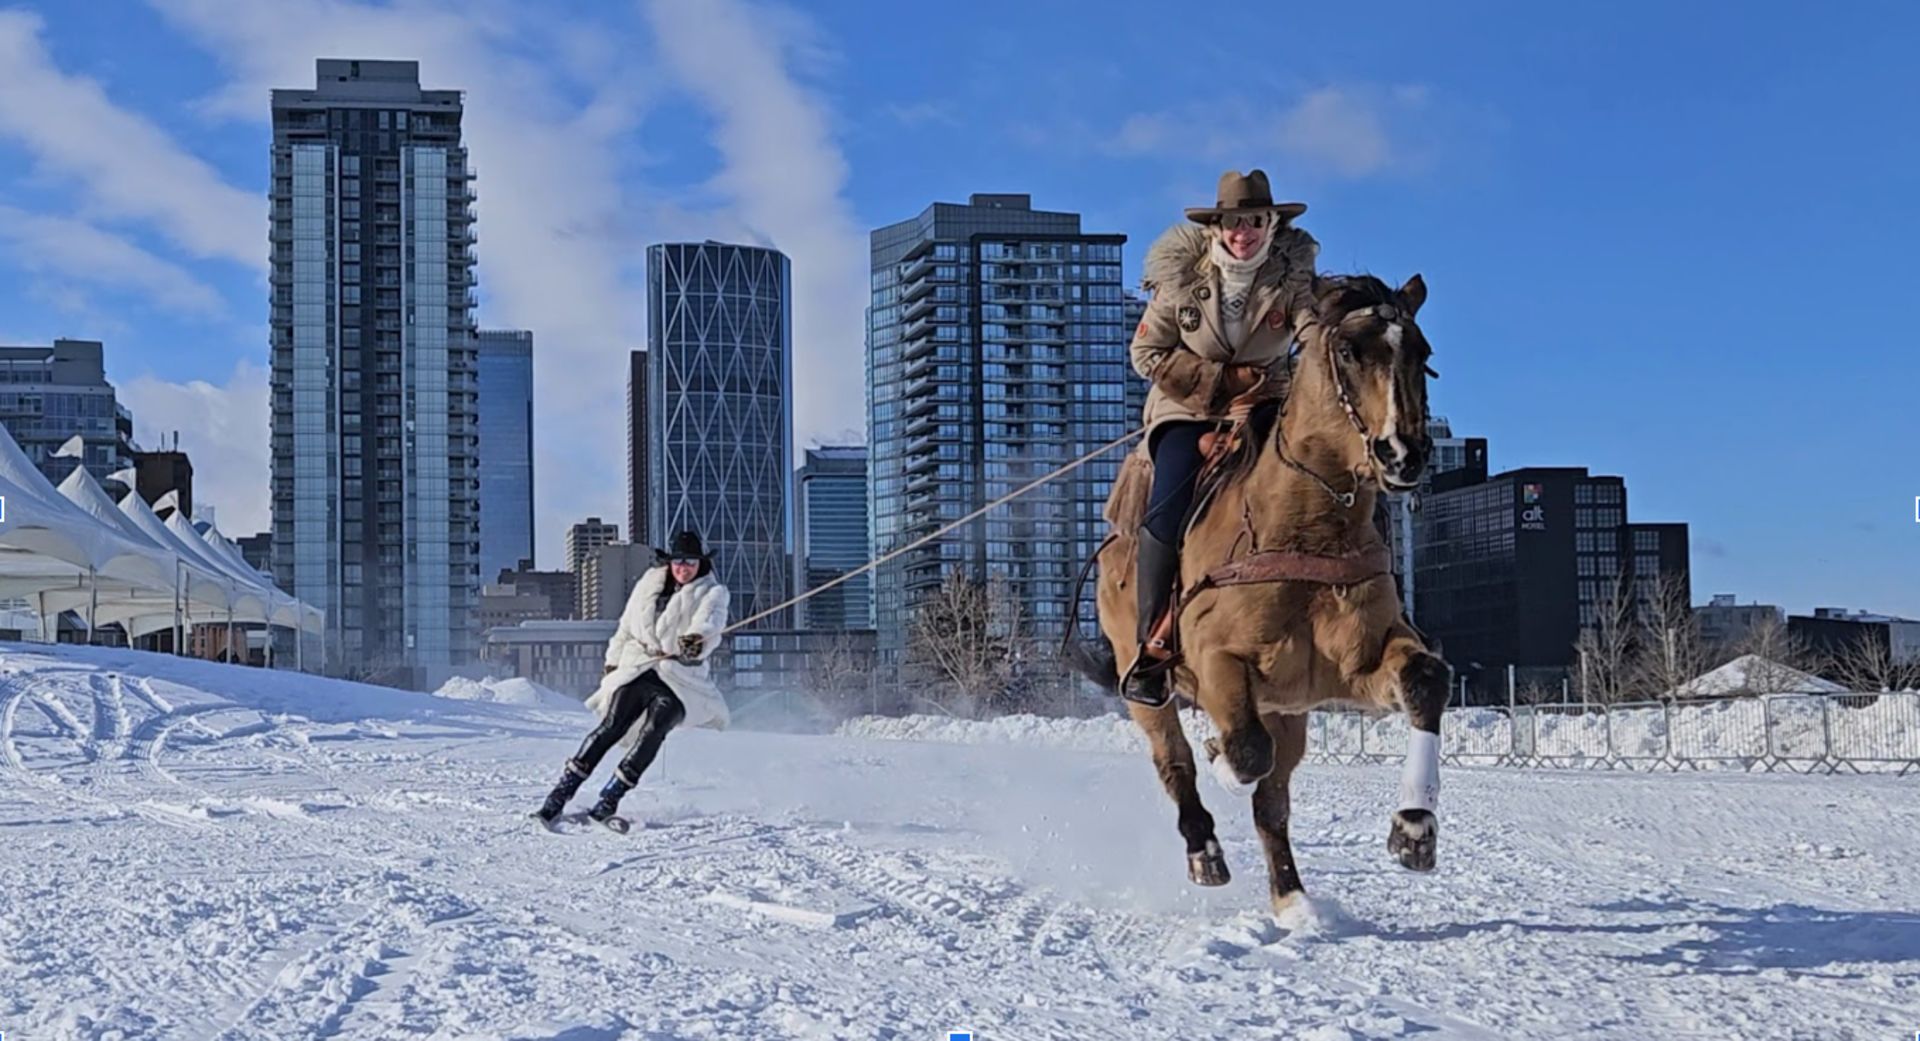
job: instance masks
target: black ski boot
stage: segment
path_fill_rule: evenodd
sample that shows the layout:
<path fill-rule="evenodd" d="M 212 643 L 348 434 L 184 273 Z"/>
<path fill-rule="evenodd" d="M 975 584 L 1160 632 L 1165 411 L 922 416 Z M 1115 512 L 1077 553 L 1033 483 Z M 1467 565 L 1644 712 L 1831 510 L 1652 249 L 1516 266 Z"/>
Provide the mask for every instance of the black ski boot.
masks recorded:
<path fill-rule="evenodd" d="M 564 810 L 566 805 L 587 777 L 586 772 L 581 772 L 575 763 L 570 759 L 563 769 L 563 774 L 539 809 L 534 812 L 533 816 L 542 823 L 550 827 Z"/>
<path fill-rule="evenodd" d="M 626 819 L 618 815 L 618 803 L 634 787 L 616 770 L 614 775 L 601 790 L 598 801 L 588 812 L 589 818 L 613 830 L 624 834 L 628 829 L 629 825 Z"/>
<path fill-rule="evenodd" d="M 1164 707 L 1172 699 L 1167 684 L 1166 655 L 1149 655 L 1147 645 L 1171 601 L 1179 563 L 1177 548 L 1161 541 L 1143 527 L 1136 534 L 1136 581 L 1139 651 L 1135 660 L 1121 680 L 1120 694 L 1123 699 L 1151 707 Z"/>

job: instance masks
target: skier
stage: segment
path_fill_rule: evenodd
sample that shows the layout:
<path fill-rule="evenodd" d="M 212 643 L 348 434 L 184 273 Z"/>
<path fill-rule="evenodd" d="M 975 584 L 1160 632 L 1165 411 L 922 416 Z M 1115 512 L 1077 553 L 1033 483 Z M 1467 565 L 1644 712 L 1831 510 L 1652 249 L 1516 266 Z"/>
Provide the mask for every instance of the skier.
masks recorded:
<path fill-rule="evenodd" d="M 653 761 L 668 732 L 680 724 L 722 729 L 729 722 L 726 704 L 709 677 L 708 658 L 717 647 L 728 617 L 730 593 L 712 572 L 712 562 L 696 533 L 682 530 L 635 585 L 607 650 L 603 680 L 586 704 L 602 718 L 564 768 L 561 777 L 534 816 L 550 829 L 572 796 L 615 743 L 624 739 L 630 748 L 587 816 L 621 833 L 627 831 L 627 822 L 617 815 L 618 804 Z"/>

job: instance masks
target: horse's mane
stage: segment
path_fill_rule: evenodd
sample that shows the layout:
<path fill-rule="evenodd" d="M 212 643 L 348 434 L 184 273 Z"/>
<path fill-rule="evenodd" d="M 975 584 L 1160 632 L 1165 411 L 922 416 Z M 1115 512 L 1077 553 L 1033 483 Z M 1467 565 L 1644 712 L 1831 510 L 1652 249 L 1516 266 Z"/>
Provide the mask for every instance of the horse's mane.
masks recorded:
<path fill-rule="evenodd" d="M 1384 304 L 1400 304 L 1398 292 L 1377 277 L 1363 273 L 1359 274 L 1320 276 L 1316 277 L 1312 289 L 1315 318 L 1324 323 L 1336 323 L 1342 316 L 1367 307 Z"/>

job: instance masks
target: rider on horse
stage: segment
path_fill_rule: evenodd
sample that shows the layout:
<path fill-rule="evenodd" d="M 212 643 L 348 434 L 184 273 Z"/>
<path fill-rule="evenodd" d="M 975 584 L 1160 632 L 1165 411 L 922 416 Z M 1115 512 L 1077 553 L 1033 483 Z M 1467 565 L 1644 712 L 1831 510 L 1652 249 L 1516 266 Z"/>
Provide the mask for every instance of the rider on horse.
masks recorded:
<path fill-rule="evenodd" d="M 1186 210 L 1189 223 L 1170 228 L 1148 251 L 1144 284 L 1154 295 L 1131 344 L 1131 364 L 1152 383 L 1144 414 L 1152 476 L 1144 517 L 1137 534 L 1137 586 L 1140 652 L 1121 680 L 1125 698 L 1155 706 L 1168 700 L 1164 665 L 1171 660 L 1172 610 L 1180 568 L 1178 552 L 1206 452 L 1203 437 L 1223 431 L 1262 401 L 1284 398 L 1296 316 L 1310 305 L 1318 243 L 1290 222 L 1307 210 L 1303 203 L 1274 201 L 1265 172 L 1256 169 L 1245 175 L 1230 170 L 1220 178 L 1216 205 Z"/>

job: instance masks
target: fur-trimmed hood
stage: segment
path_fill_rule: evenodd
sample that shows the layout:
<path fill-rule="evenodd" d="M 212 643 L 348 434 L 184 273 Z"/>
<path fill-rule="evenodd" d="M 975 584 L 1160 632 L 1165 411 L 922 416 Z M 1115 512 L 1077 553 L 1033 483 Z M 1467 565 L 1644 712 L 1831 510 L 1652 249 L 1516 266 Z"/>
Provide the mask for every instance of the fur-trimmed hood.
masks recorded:
<path fill-rule="evenodd" d="M 1142 287 L 1151 293 L 1162 285 L 1172 287 L 1212 280 L 1214 266 L 1209 256 L 1214 234 L 1210 228 L 1189 222 L 1183 222 L 1172 226 L 1153 243 L 1146 254 Z M 1266 261 L 1255 277 L 1254 287 L 1265 288 L 1277 285 L 1289 277 L 1312 279 L 1318 250 L 1317 241 L 1302 229 L 1290 225 L 1277 231 Z"/>

